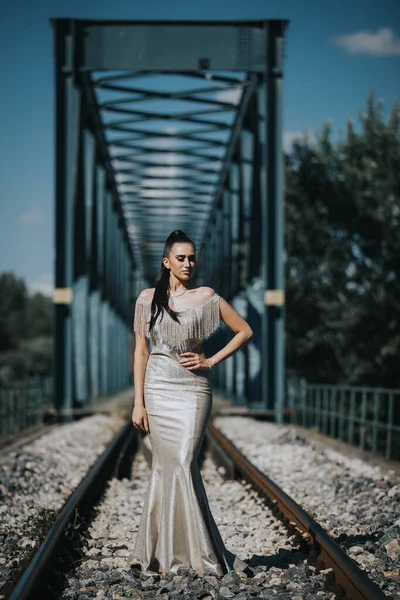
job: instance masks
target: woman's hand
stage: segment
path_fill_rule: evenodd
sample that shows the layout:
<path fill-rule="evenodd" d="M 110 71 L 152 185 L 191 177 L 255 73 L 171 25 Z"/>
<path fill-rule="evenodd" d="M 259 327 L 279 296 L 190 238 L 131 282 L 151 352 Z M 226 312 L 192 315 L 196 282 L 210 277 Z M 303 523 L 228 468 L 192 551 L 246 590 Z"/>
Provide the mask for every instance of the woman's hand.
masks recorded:
<path fill-rule="evenodd" d="M 132 422 L 135 428 L 140 429 L 149 434 L 149 429 L 147 412 L 143 404 L 139 404 L 141 405 L 134 406 L 132 414 Z"/>
<path fill-rule="evenodd" d="M 185 358 L 179 360 L 180 364 L 189 370 L 205 369 L 210 370 L 212 365 L 207 357 L 202 353 L 201 354 L 193 352 L 185 352 L 180 354 L 180 356 Z"/>

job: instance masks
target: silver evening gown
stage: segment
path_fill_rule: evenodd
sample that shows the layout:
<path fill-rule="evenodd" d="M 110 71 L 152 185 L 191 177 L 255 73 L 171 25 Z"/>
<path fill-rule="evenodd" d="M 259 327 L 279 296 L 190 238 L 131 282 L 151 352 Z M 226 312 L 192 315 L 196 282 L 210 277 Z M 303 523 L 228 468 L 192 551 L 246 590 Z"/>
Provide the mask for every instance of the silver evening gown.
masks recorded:
<path fill-rule="evenodd" d="M 180 310 L 178 325 L 165 310 L 162 319 L 160 314 L 151 333 L 152 349 L 148 359 L 144 381 L 144 400 L 149 422 L 149 437 L 153 453 L 151 473 L 133 553 L 134 557 L 133 565 L 137 564 L 143 573 L 176 572 L 180 566 L 192 567 L 200 575 L 207 573 L 222 575 L 229 571 L 244 571 L 248 565 L 225 547 L 211 512 L 201 474 L 197 461 L 212 407 L 212 395 L 209 370 L 201 369 L 191 371 L 179 364 L 180 352 L 202 352 L 202 342 L 218 329 L 220 323 L 219 294 L 215 293 L 203 303 Z M 151 314 L 151 303 L 138 296 L 136 303 L 133 330 L 149 337 L 149 322 Z"/>

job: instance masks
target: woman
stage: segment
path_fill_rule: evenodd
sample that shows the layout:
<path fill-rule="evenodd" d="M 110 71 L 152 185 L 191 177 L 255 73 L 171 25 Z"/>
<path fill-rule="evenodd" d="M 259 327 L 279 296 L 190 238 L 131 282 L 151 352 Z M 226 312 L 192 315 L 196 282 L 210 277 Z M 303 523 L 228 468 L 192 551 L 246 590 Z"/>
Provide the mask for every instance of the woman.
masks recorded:
<path fill-rule="evenodd" d="M 175 230 L 166 241 L 163 254 L 161 274 L 156 287 L 143 290 L 137 298 L 134 319 L 136 342 L 134 357 L 134 406 L 132 414 L 133 425 L 149 434 L 153 454 L 151 474 L 133 554 L 144 573 L 176 572 L 181 565 L 192 568 L 202 575 L 207 572 L 222 575 L 231 570 L 244 571 L 248 565 L 226 549 L 211 513 L 197 460 L 212 409 L 212 392 L 210 382 L 210 369 L 233 354 L 253 337 L 253 332 L 245 320 L 221 297 L 211 288 L 193 286 L 192 279 L 196 263 L 195 245 L 181 230 Z M 221 319 L 236 334 L 226 346 L 211 357 L 205 357 L 201 343 L 218 329 Z M 147 340 L 152 337 L 152 350 L 149 355 Z"/>

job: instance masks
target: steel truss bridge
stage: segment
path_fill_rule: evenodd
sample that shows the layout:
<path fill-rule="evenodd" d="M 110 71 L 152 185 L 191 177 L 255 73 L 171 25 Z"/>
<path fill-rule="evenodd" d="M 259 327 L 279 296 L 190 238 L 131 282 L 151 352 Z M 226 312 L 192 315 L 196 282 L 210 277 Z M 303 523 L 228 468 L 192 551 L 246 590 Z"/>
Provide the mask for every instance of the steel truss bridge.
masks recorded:
<path fill-rule="evenodd" d="M 284 44 L 288 20 L 215 22 L 157 21 L 143 22 L 54 19 L 56 126 L 55 240 L 56 244 L 54 308 L 55 343 L 54 394 L 58 408 L 66 411 L 87 406 L 98 398 L 111 395 L 132 385 L 132 324 L 134 300 L 143 288 L 153 286 L 159 273 L 164 242 L 171 231 L 182 228 L 197 246 L 196 283 L 213 287 L 249 321 L 256 334 L 250 344 L 218 366 L 213 375 L 217 388 L 240 404 L 274 410 L 278 421 L 282 419 L 284 400 L 284 249 L 282 120 Z M 230 334 L 222 327 L 212 343 L 226 342 Z"/>

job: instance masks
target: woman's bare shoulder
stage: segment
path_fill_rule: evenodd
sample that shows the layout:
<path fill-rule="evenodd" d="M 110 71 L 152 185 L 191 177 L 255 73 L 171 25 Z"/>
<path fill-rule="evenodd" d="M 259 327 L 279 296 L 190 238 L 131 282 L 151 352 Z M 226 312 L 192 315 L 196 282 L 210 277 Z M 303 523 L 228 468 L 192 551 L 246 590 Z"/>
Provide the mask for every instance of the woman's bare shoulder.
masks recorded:
<path fill-rule="evenodd" d="M 214 295 L 215 291 L 213 288 L 206 286 L 200 286 L 198 289 L 198 299 L 201 301 L 205 301 L 207 300 Z"/>
<path fill-rule="evenodd" d="M 141 299 L 151 303 L 154 295 L 155 289 L 156 288 L 146 288 L 139 294 L 138 298 L 142 298 Z"/>

